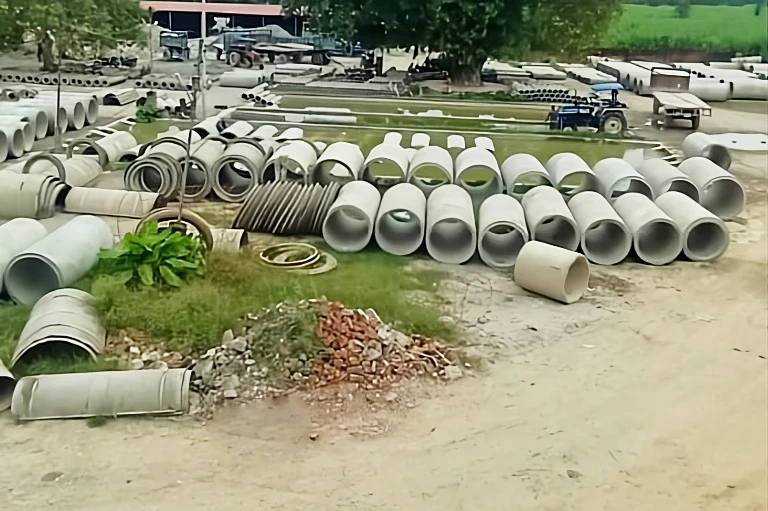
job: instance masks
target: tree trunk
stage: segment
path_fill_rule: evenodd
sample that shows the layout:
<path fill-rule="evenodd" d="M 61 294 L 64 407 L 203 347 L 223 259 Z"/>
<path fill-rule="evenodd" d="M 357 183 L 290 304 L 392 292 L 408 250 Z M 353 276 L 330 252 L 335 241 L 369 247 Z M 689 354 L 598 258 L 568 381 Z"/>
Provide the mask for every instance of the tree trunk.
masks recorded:
<path fill-rule="evenodd" d="M 481 85 L 481 72 L 485 59 L 477 59 L 472 61 L 462 60 L 464 61 L 454 61 L 450 67 L 449 76 L 451 80 L 452 84 L 462 86 L 477 86 Z"/>
<path fill-rule="evenodd" d="M 41 41 L 42 53 L 42 61 L 43 65 L 42 70 L 51 72 L 56 71 L 57 67 L 54 55 L 54 40 L 50 33 L 45 33 L 42 37 Z"/>

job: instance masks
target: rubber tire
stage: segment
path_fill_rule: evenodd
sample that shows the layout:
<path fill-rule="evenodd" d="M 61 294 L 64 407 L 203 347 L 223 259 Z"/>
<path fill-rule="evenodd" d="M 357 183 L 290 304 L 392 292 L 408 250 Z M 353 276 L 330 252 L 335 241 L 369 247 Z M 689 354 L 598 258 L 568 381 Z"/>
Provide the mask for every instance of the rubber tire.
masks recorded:
<path fill-rule="evenodd" d="M 610 113 L 602 117 L 600 121 L 600 130 L 598 131 L 605 133 L 613 135 L 620 135 L 626 131 L 627 127 L 626 119 L 622 115 L 614 113 Z M 613 120 L 619 120 L 620 127 L 618 132 L 608 132 L 605 128 L 608 121 Z"/>
<path fill-rule="evenodd" d="M 238 67 L 240 64 L 241 60 L 241 56 L 239 53 L 235 52 L 230 52 L 227 57 L 227 62 L 230 66 L 234 67 Z"/>
<path fill-rule="evenodd" d="M 240 63 L 240 67 L 245 68 L 253 68 L 254 63 L 252 57 L 246 55 L 242 55 L 241 58 Z"/>
<path fill-rule="evenodd" d="M 311 64 L 316 65 L 321 65 L 322 60 L 322 56 L 319 54 L 312 54 L 311 59 Z"/>

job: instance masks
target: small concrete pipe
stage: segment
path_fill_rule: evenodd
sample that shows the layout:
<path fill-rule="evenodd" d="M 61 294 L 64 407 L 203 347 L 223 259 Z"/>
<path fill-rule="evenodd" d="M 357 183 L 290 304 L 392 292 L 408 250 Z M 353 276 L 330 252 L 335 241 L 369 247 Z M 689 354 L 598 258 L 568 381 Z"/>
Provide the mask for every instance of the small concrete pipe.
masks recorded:
<path fill-rule="evenodd" d="M 530 154 L 520 153 L 509 157 L 501 164 L 501 171 L 507 194 L 512 196 L 519 200 L 529 191 L 538 186 L 554 186 L 551 177 L 539 160 Z"/>
<path fill-rule="evenodd" d="M 578 227 L 561 194 L 555 188 L 540 186 L 529 191 L 523 198 L 522 203 L 531 240 L 539 241 L 574 251 L 578 248 L 580 241 Z"/>
<path fill-rule="evenodd" d="M 399 145 L 387 143 L 385 139 L 385 142 L 373 148 L 370 152 L 364 163 L 361 178 L 363 180 L 382 187 L 404 182 L 407 177 L 409 162 L 406 150 Z"/>
<path fill-rule="evenodd" d="M 597 179 L 592 170 L 583 159 L 572 153 L 560 153 L 551 157 L 548 161 L 545 166 L 548 172 L 551 176 L 556 188 L 563 194 L 567 196 L 572 196 L 583 191 L 598 191 L 598 185 Z"/>
<path fill-rule="evenodd" d="M 103 169 L 96 159 L 80 155 L 76 155 L 68 159 L 61 159 L 56 155 L 49 153 L 39 153 L 31 157 L 25 162 L 22 172 L 26 174 L 43 174 L 60 177 L 65 183 L 71 186 L 84 186 L 90 183 L 103 173 Z"/>
<path fill-rule="evenodd" d="M 428 197 L 427 208 L 426 248 L 432 258 L 439 262 L 450 264 L 461 264 L 467 262 L 474 255 L 477 245 L 477 234 L 474 211 L 471 197 L 463 188 L 452 184 L 447 184 L 435 190 Z"/>
<path fill-rule="evenodd" d="M 35 139 L 39 140 L 46 137 L 47 131 L 47 118 L 46 113 L 40 110 L 20 109 L 25 111 L 18 111 L 15 113 L 3 113 L 0 110 L 0 122 L 9 121 L 22 122 L 26 122 L 31 126 Z"/>
<path fill-rule="evenodd" d="M 212 170 L 217 162 L 224 152 L 226 145 L 223 141 L 215 138 L 206 138 L 195 144 L 191 147 L 189 161 L 189 165 L 186 170 L 186 181 L 184 184 L 184 194 L 185 198 L 193 201 L 200 200 L 209 195 L 212 189 Z M 179 161 L 181 166 L 182 172 L 187 164 L 186 158 Z"/>
<path fill-rule="evenodd" d="M 251 133 L 248 136 L 248 138 L 259 140 L 272 139 L 277 132 L 278 132 L 278 128 L 272 125 L 262 125 L 257 128 Z"/>
<path fill-rule="evenodd" d="M 590 273 L 589 264 L 584 256 L 575 252 L 551 245 L 534 241 L 525 244 L 518 256 L 514 271 L 514 281 L 521 288 L 566 304 L 570 304 L 579 300 L 587 289 Z"/>
<path fill-rule="evenodd" d="M 347 142 L 336 142 L 331 144 L 321 153 L 311 174 L 311 181 L 325 185 L 332 183 L 330 182 L 346 183 L 357 180 L 362 170 L 365 158 L 359 147 L 355 144 Z"/>
<path fill-rule="evenodd" d="M 304 140 L 293 140 L 278 147 L 272 156 L 267 160 L 259 182 L 264 183 L 270 181 L 301 181 L 308 183 L 318 158 L 318 151 L 315 145 Z"/>
<path fill-rule="evenodd" d="M 670 191 L 676 191 L 687 195 L 697 202 L 699 201 L 700 193 L 696 184 L 686 175 L 666 161 L 658 158 L 643 160 L 634 168 L 646 179 L 653 192 L 653 197 L 657 197 Z"/>
<path fill-rule="evenodd" d="M 494 268 L 507 268 L 514 265 L 520 251 L 529 238 L 523 207 L 516 198 L 503 194 L 496 194 L 485 200 L 480 207 L 478 217 L 478 252 L 483 262 L 487 265 Z"/>
<path fill-rule="evenodd" d="M 730 168 L 732 160 L 729 151 L 725 146 L 715 143 L 709 135 L 700 132 L 696 132 L 687 136 L 683 143 L 683 151 L 685 158 L 702 157 L 709 159 L 722 168 L 726 170 Z"/>
<path fill-rule="evenodd" d="M 221 119 L 217 116 L 213 116 L 205 119 L 193 127 L 192 130 L 199 135 L 201 139 L 205 138 L 212 135 L 219 135 L 219 128 L 218 126 Z"/>
<path fill-rule="evenodd" d="M 700 191 L 699 203 L 715 215 L 726 220 L 735 219 L 743 210 L 746 203 L 746 192 L 741 183 L 730 173 L 707 158 L 701 157 L 695 157 L 684 160 L 679 166 L 679 170 L 691 178 Z"/>
<path fill-rule="evenodd" d="M 712 261 L 723 255 L 729 246 L 729 234 L 726 225 L 722 220 L 688 197 L 678 192 L 669 192 L 656 199 L 656 205 L 674 221 L 682 233 L 683 239 L 683 252 L 687 258 L 693 261 Z"/>
<path fill-rule="evenodd" d="M 137 142 L 134 136 L 130 132 L 124 131 L 118 131 L 97 140 L 89 138 L 78 138 L 69 143 L 67 147 L 67 157 L 70 158 L 74 155 L 97 156 L 100 166 L 105 167 L 110 163 L 118 161 L 129 149 L 137 146 Z"/>
<path fill-rule="evenodd" d="M 60 133 L 66 132 L 69 124 L 67 111 L 62 105 L 57 110 L 55 102 L 35 100 L 24 100 L 11 104 L 0 102 L 0 112 L 8 112 L 21 111 L 21 108 L 26 109 L 30 109 L 42 111 L 46 114 L 48 123 L 46 135 L 54 135 L 57 124 Z"/>
<path fill-rule="evenodd" d="M 430 146 L 430 140 L 431 140 L 429 135 L 425 133 L 413 133 L 411 140 L 411 147 L 414 148 L 419 149 Z"/>
<path fill-rule="evenodd" d="M 25 143 L 26 141 L 23 133 L 20 129 L 7 125 L 0 124 L 0 130 L 5 136 L 7 143 L 7 154 L 9 158 L 17 158 L 22 156 L 25 151 Z"/>
<path fill-rule="evenodd" d="M 333 249 L 339 252 L 359 252 L 367 246 L 374 232 L 374 226 L 381 199 L 379 192 L 373 185 L 364 181 L 353 181 L 344 185 L 332 205 L 323 223 L 322 230 L 324 240 Z"/>
<path fill-rule="evenodd" d="M 443 185 L 454 183 L 454 162 L 452 156 L 446 149 L 436 146 L 427 146 L 417 150 L 410 161 L 408 173 L 407 182 L 415 185 L 428 197 L 434 190 Z"/>
<path fill-rule="evenodd" d="M 495 151 L 495 147 L 492 139 L 484 136 L 474 138 L 474 142 L 476 147 L 484 149 L 492 153 L 496 152 Z"/>
<path fill-rule="evenodd" d="M 457 157 L 455 163 L 455 183 L 466 190 L 472 198 L 477 208 L 485 199 L 495 194 L 503 192 L 503 181 L 500 168 L 494 154 L 486 149 L 478 147 L 464 149 Z"/>
<path fill-rule="evenodd" d="M 221 136 L 227 139 L 233 140 L 234 139 L 246 137 L 254 130 L 253 126 L 249 123 L 245 121 L 238 121 L 231 125 L 227 128 L 221 132 Z"/>
<path fill-rule="evenodd" d="M 48 233 L 44 226 L 36 220 L 27 218 L 17 218 L 11 220 L 4 224 L 0 225 L 0 240 L 3 240 L 0 246 L 0 296 L 2 296 L 4 288 L 3 283 L 3 277 L 6 268 L 12 259 L 21 252 L 27 249 L 45 237 Z"/>
<path fill-rule="evenodd" d="M 633 246 L 638 257 L 644 262 L 654 265 L 665 265 L 674 261 L 681 254 L 683 247 L 683 237 L 681 231 L 672 219 L 646 196 L 634 193 L 630 193 L 620 196 L 613 204 L 614 209 L 624 221 L 633 236 Z"/>
<path fill-rule="evenodd" d="M 403 137 L 402 133 L 396 132 L 389 132 L 384 135 L 383 144 L 395 145 L 396 146 L 401 146 Z"/>
<path fill-rule="evenodd" d="M 581 247 L 584 254 L 591 262 L 602 265 L 613 265 L 622 262 L 630 252 L 632 247 L 632 235 L 622 219 L 611 206 L 605 197 L 596 192 L 587 191 L 576 195 L 568 202 L 568 206 L 578 226 L 581 237 Z"/>
<path fill-rule="evenodd" d="M 267 153 L 263 146 L 255 140 L 249 139 L 235 140 L 229 145 L 216 162 L 211 170 L 213 191 L 218 197 L 228 202 L 242 202 L 258 183 L 265 166 Z"/>
<path fill-rule="evenodd" d="M 637 172 L 629 163 L 622 159 L 616 158 L 607 158 L 600 161 L 593 167 L 593 171 L 597 178 L 601 192 L 609 201 L 613 201 L 620 196 L 626 193 L 639 193 L 644 195 L 653 200 L 654 196 L 651 187 L 642 175 Z"/>
<path fill-rule="evenodd" d="M 7 127 L 20 130 L 23 136 L 23 144 L 24 152 L 28 152 L 32 150 L 35 140 L 35 132 L 34 127 L 28 122 L 18 120 L 10 119 L 6 117 L 0 117 L 0 126 Z"/>
<path fill-rule="evenodd" d="M 409 255 L 416 251 L 423 243 L 426 225 L 426 198 L 421 190 L 409 183 L 399 183 L 387 190 L 382 197 L 375 223 L 375 238 L 378 245 L 383 251 L 396 255 Z"/>

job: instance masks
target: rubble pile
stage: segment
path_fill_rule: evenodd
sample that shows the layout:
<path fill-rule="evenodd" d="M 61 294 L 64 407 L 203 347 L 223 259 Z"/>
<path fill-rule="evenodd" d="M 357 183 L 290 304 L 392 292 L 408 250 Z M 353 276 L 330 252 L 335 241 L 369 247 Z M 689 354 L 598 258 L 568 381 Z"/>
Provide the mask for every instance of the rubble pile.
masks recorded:
<path fill-rule="evenodd" d="M 112 337 L 107 340 L 107 350 L 118 363 L 122 367 L 134 370 L 146 369 L 151 370 L 177 369 L 190 367 L 194 362 L 193 358 L 176 351 L 165 351 L 149 342 L 145 342 L 137 338 L 130 337 L 122 330 L 116 337 Z"/>

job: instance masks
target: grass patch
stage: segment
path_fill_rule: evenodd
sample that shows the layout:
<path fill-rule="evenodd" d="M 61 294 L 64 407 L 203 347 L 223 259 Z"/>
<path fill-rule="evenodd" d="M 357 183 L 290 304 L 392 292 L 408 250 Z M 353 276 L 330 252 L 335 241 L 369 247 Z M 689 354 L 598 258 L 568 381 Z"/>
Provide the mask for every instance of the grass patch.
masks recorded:
<path fill-rule="evenodd" d="M 168 131 L 171 126 L 176 126 L 181 130 L 186 129 L 190 124 L 189 122 L 185 121 L 166 119 L 159 119 L 149 123 L 137 123 L 131 127 L 130 131 L 136 139 L 139 144 L 144 144 L 156 139 L 159 134 Z"/>

